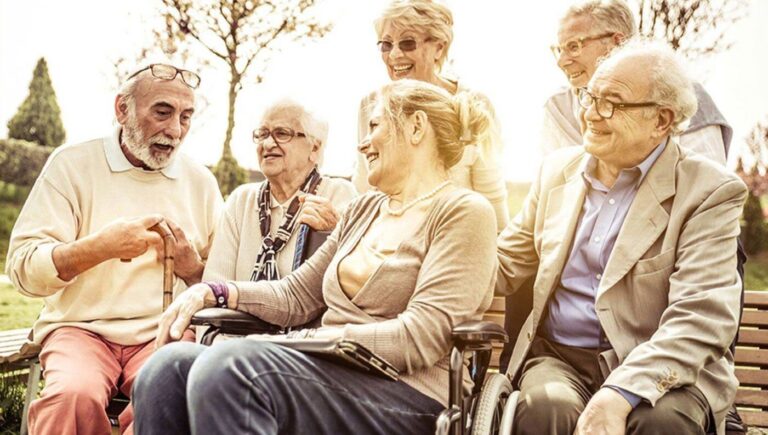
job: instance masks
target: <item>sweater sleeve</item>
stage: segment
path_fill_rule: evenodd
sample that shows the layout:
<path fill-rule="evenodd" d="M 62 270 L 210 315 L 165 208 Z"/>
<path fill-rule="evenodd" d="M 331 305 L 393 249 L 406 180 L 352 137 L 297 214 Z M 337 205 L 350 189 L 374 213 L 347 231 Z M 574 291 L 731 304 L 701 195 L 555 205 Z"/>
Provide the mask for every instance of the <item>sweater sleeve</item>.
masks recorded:
<path fill-rule="evenodd" d="M 58 272 L 53 261 L 52 252 L 57 246 L 75 241 L 79 226 L 79 209 L 76 205 L 75 195 L 64 189 L 72 184 L 59 179 L 64 175 L 56 168 L 55 153 L 32 189 L 17 220 L 11 235 L 6 264 L 6 271 L 14 285 L 23 294 L 33 297 L 45 297 L 60 291 L 76 279 L 64 281 L 58 277 Z"/>
<path fill-rule="evenodd" d="M 233 192 L 226 201 L 226 205 L 216 226 L 215 235 L 208 255 L 203 277 L 203 281 L 214 280 L 224 280 L 231 279 L 236 276 L 236 267 L 238 255 L 238 249 L 240 242 L 240 226 L 237 221 L 237 192 Z"/>
<path fill-rule="evenodd" d="M 495 219 L 491 207 L 476 195 L 469 195 L 448 205 L 432 223 L 428 223 L 428 250 L 422 263 L 413 293 L 404 311 L 395 318 L 378 322 L 362 324 L 348 324 L 342 328 L 320 331 L 317 335 L 326 336 L 336 333 L 361 343 L 400 369 L 409 372 L 432 366 L 450 352 L 452 328 L 465 321 L 479 319 L 490 304 L 496 269 L 495 252 Z"/>
<path fill-rule="evenodd" d="M 273 281 L 243 281 L 231 282 L 239 289 L 238 310 L 245 311 L 271 323 L 285 327 L 290 326 L 302 325 L 316 318 L 326 307 L 322 293 L 323 280 L 325 272 L 338 248 L 339 235 L 349 214 L 345 213 L 339 223 L 320 248 L 303 264 L 290 274 L 279 280 Z"/>

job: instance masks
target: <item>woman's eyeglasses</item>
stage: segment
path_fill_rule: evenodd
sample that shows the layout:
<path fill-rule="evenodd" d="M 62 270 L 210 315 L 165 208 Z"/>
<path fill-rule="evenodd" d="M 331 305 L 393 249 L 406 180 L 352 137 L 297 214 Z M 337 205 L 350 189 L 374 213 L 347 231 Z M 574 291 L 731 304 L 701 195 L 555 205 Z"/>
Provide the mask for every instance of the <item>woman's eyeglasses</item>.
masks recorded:
<path fill-rule="evenodd" d="M 152 64 L 137 71 L 129 76 L 128 80 L 135 77 L 143 71 L 150 70 L 153 76 L 153 77 L 165 80 L 173 80 L 176 76 L 180 74 L 184 83 L 194 90 L 199 86 L 201 80 L 199 75 L 191 71 L 180 69 L 171 65 L 163 64 Z"/>
<path fill-rule="evenodd" d="M 418 41 L 409 37 L 408 39 L 404 39 L 397 42 L 398 49 L 403 52 L 408 52 L 413 51 L 418 48 Z M 383 53 L 391 52 L 395 44 L 391 41 L 378 41 L 379 50 Z M 426 38 L 423 42 L 431 41 L 431 38 Z"/>
<path fill-rule="evenodd" d="M 271 136 L 276 144 L 283 144 L 289 142 L 295 137 L 306 137 L 305 133 L 297 132 L 290 128 L 286 127 L 276 127 L 271 130 L 265 127 L 261 127 L 253 131 L 253 141 L 258 144 L 264 142 Z"/>

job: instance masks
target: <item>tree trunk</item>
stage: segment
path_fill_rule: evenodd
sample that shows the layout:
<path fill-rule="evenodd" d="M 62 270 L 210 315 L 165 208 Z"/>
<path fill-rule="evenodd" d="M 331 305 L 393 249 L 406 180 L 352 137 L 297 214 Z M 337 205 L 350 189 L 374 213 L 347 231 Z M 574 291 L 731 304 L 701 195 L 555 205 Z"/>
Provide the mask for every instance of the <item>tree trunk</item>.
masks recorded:
<path fill-rule="evenodd" d="M 240 84 L 241 77 L 234 68 L 231 71 L 231 77 L 229 85 L 228 112 L 227 128 L 226 130 L 225 139 L 222 152 L 222 158 L 226 156 L 232 156 L 231 143 L 235 119 L 235 110 L 238 93 L 237 89 Z"/>

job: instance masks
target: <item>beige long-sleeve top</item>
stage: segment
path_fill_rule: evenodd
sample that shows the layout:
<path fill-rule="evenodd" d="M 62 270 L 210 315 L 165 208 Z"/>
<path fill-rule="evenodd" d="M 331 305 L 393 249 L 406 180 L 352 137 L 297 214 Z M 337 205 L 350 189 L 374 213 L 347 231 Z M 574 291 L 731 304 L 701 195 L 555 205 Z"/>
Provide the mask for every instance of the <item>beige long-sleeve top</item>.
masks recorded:
<path fill-rule="evenodd" d="M 479 193 L 486 198 L 493 207 L 499 232 L 505 228 L 509 219 L 508 215 L 507 192 L 506 185 L 499 165 L 503 146 L 497 129 L 493 150 L 487 151 L 481 150 L 478 145 L 472 144 L 466 146 L 461 160 L 449 170 L 449 175 L 456 185 Z M 367 136 L 369 119 L 374 107 L 375 94 L 370 94 L 361 101 L 358 116 L 358 144 Z M 352 181 L 360 193 L 366 192 L 372 188 L 367 182 L 368 172 L 367 164 L 362 154 L 358 153 L 358 157 Z M 457 82 L 457 92 L 471 92 L 483 99 L 495 118 L 493 107 L 488 98 L 463 86 L 462 82 Z M 498 119 L 494 128 L 498 129 Z"/>
<path fill-rule="evenodd" d="M 394 254 L 384 262 L 352 299 L 348 298 L 339 285 L 338 263 L 353 250 L 372 223 L 386 197 L 382 193 L 371 192 L 353 201 L 334 231 L 322 247 L 300 268 L 279 281 L 233 282 L 239 290 L 238 309 L 252 313 L 269 322 L 284 326 L 304 324 L 326 309 L 318 335 L 325 337 L 342 337 L 359 342 L 397 367 L 401 372 L 401 379 L 419 391 L 445 404 L 448 397 L 448 358 L 451 344 L 450 335 L 453 327 L 465 321 L 480 319 L 491 302 L 497 264 L 495 253 L 496 226 L 493 210 L 483 196 L 465 189 L 456 189 L 435 200 L 422 225 L 414 235 L 402 243 Z"/>
<path fill-rule="evenodd" d="M 144 343 L 154 339 L 162 310 L 163 270 L 154 248 L 127 263 L 113 258 L 82 273 L 70 281 L 60 280 L 52 258 L 52 251 L 56 246 L 74 241 L 95 233 L 121 217 L 128 219 L 153 214 L 160 214 L 175 221 L 184 231 L 187 238 L 203 258 L 207 256 L 223 201 L 215 179 L 209 170 L 182 154 L 177 155 L 169 167 L 159 172 L 145 171 L 131 165 L 121 151 L 118 142 L 119 129 L 111 136 L 83 143 L 62 146 L 51 155 L 31 191 L 12 232 L 5 270 L 17 289 L 27 296 L 43 298 L 44 307 L 33 328 L 35 342 L 40 343 L 51 331 L 63 326 L 73 326 L 93 332 L 114 343 L 128 345 Z M 176 294 L 186 288 L 184 281 L 176 277 L 174 289 Z"/>
<path fill-rule="evenodd" d="M 220 220 L 203 276 L 203 280 L 225 280 L 246 281 L 250 279 L 263 240 L 259 222 L 259 192 L 263 183 L 253 183 L 238 187 L 227 199 L 224 211 Z M 345 179 L 324 177 L 317 189 L 317 195 L 328 199 L 338 212 L 342 213 L 357 194 L 352 184 Z M 276 256 L 278 273 L 282 277 L 288 275 L 292 269 L 299 226 L 297 224 L 286 245 Z M 270 210 L 271 216 L 271 233 L 275 234 L 282 222 L 292 198 L 282 204 L 271 198 Z"/>

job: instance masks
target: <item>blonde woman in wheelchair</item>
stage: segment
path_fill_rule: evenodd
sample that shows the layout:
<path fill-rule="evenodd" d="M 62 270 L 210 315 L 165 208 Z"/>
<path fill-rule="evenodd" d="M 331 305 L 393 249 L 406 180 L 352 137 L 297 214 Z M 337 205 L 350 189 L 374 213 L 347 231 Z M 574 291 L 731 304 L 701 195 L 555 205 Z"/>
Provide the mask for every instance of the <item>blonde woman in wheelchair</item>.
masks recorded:
<path fill-rule="evenodd" d="M 352 202 L 323 246 L 299 269 L 279 281 L 231 281 L 210 285 L 196 285 L 178 297 L 163 316 L 158 334 L 159 348 L 139 375 L 134 393 L 137 432 L 143 435 L 159 433 L 191 434 L 244 433 L 272 434 L 315 433 L 434 433 L 437 416 L 448 404 L 448 371 L 452 328 L 462 322 L 478 320 L 491 303 L 496 267 L 496 222 L 492 207 L 480 194 L 452 185 L 447 170 L 461 159 L 464 144 L 473 143 L 487 133 L 492 121 L 483 103 L 467 94 L 452 95 L 433 85 L 405 79 L 387 85 L 379 92 L 367 135 L 359 146 L 369 166 L 368 182 L 379 189 Z M 346 338 L 356 341 L 395 366 L 402 373 L 398 381 L 388 380 L 270 343 L 241 338 L 218 343 L 210 347 L 188 343 L 164 344 L 178 339 L 198 310 L 219 305 L 247 312 L 282 327 L 304 324 L 322 312 L 322 326 L 295 334 L 304 337 Z M 471 387 L 469 377 L 465 376 L 465 388 Z"/>

